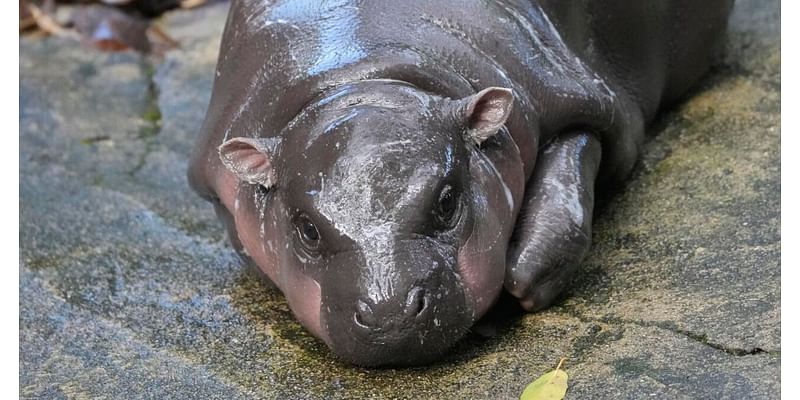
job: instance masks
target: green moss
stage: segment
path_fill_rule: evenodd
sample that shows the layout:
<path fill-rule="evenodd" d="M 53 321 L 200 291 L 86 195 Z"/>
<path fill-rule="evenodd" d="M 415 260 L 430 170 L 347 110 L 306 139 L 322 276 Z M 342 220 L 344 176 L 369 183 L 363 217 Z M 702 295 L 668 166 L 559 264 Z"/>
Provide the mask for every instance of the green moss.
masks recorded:
<path fill-rule="evenodd" d="M 145 121 L 150 122 L 154 124 L 159 124 L 161 120 L 162 116 L 161 112 L 156 104 L 151 103 L 142 115 L 142 117 Z"/>
<path fill-rule="evenodd" d="M 104 177 L 101 175 L 96 175 L 94 176 L 93 176 L 91 181 L 91 185 L 96 186 L 102 186 L 104 182 Z"/>
<path fill-rule="evenodd" d="M 81 139 L 80 142 L 81 144 L 86 145 L 91 145 L 100 142 L 106 141 L 111 139 L 110 136 L 106 135 L 99 135 L 101 136 L 97 136 Z"/>
<path fill-rule="evenodd" d="M 143 120 L 150 125 L 141 131 L 141 137 L 145 138 L 157 135 L 160 129 L 162 116 L 158 100 L 159 95 L 157 86 L 154 81 L 155 73 L 155 67 L 148 63 L 144 65 L 143 70 L 145 76 L 149 83 L 145 97 L 145 105 L 144 110 L 141 115 Z"/>

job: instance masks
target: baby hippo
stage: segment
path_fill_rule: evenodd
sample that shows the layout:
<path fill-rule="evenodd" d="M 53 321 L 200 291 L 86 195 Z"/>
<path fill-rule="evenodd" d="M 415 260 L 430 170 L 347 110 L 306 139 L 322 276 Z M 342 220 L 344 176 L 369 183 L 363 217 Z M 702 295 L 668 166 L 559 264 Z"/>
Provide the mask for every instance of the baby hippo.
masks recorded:
<path fill-rule="evenodd" d="M 190 162 L 189 181 L 194 189 L 214 206 L 239 254 L 253 263 L 282 291 L 298 320 L 343 360 L 365 366 L 425 364 L 441 356 L 490 308 L 505 288 L 530 312 L 546 307 L 563 291 L 590 246 L 594 191 L 623 181 L 638 158 L 645 127 L 660 107 L 679 98 L 708 68 L 720 50 L 731 0 L 640 2 L 617 0 L 605 1 L 381 1 L 234 0 L 223 37 L 210 106 Z"/>

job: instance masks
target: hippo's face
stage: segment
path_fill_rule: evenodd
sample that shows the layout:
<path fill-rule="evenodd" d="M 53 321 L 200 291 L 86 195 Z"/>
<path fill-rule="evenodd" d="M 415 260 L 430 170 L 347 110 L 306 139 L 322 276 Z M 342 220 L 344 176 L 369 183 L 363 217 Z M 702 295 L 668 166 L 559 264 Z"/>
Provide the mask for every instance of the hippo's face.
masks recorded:
<path fill-rule="evenodd" d="M 219 150 L 226 166 L 243 180 L 263 186 L 265 209 L 251 218 L 262 218 L 259 239 L 273 265 L 262 267 L 285 293 L 296 316 L 340 357 L 362 366 L 419 364 L 436 358 L 462 336 L 496 296 L 503 281 L 502 267 L 462 261 L 465 246 L 480 228 L 486 201 L 469 165 L 479 142 L 500 130 L 510 110 L 511 94 L 506 89 L 489 89 L 467 99 L 451 100 L 431 96 L 401 82 L 378 80 L 339 87 L 306 108 L 280 135 L 281 139 L 240 138 L 227 141 Z"/>

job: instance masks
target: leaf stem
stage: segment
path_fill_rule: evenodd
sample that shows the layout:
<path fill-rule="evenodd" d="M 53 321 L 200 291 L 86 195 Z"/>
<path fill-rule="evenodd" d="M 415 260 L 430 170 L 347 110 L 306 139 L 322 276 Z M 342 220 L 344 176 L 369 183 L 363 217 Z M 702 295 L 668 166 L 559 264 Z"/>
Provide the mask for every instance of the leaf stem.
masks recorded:
<path fill-rule="evenodd" d="M 565 357 L 562 357 L 559 362 L 556 369 L 554 370 L 552 375 L 548 381 L 547 384 L 550 385 L 557 375 L 558 370 L 559 370 L 566 359 Z"/>
<path fill-rule="evenodd" d="M 557 371 L 558 371 L 566 359 L 565 357 L 562 357 L 559 362 L 556 369 L 554 370 Z"/>

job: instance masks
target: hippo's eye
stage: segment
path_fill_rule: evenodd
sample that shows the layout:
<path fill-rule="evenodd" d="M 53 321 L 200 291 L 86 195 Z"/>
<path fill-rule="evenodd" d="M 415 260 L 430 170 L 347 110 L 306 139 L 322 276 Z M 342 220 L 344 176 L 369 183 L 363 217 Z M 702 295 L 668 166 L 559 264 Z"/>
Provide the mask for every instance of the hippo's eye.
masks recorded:
<path fill-rule="evenodd" d="M 311 221 L 309 217 L 305 215 L 301 215 L 295 218 L 294 223 L 297 236 L 305 249 L 311 251 L 316 251 L 319 246 L 321 238 L 320 234 L 315 224 Z"/>
<path fill-rule="evenodd" d="M 452 185 L 445 185 L 439 195 L 436 213 L 436 217 L 440 225 L 446 227 L 453 227 L 457 221 L 460 214 L 461 205 L 460 194 Z"/>

